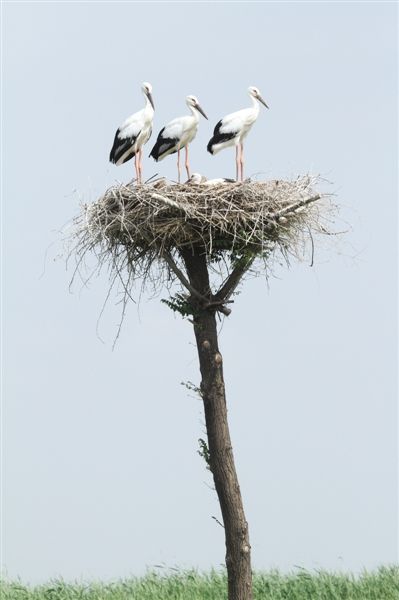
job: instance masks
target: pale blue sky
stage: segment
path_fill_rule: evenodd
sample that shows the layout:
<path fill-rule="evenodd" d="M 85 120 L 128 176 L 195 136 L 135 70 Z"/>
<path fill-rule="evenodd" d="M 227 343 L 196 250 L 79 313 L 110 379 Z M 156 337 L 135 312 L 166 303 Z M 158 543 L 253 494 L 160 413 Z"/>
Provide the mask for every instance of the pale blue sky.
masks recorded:
<path fill-rule="evenodd" d="M 111 351 L 121 308 L 112 300 L 99 325 L 104 344 L 96 336 L 96 323 L 107 289 L 106 276 L 93 281 L 88 289 L 68 294 L 69 277 L 62 260 L 52 260 L 60 251 L 58 230 L 79 211 L 79 200 L 92 201 L 114 181 L 132 178 L 133 163 L 117 168 L 107 162 L 114 133 L 121 120 L 144 105 L 139 84 L 150 80 L 156 105 L 155 133 L 170 119 L 186 112 L 184 96 L 195 93 L 210 119 L 202 121 L 191 151 L 193 169 L 209 176 L 234 176 L 233 149 L 212 157 L 204 150 L 214 125 L 222 115 L 248 105 L 247 86 L 258 85 L 271 110 L 262 110 L 246 145 L 247 174 L 262 173 L 262 177 L 291 177 L 311 171 L 331 180 L 343 221 L 353 226 L 344 239 L 317 251 L 313 269 L 306 263 L 277 271 L 267 284 L 263 278 L 247 282 L 221 332 L 233 444 L 249 524 L 254 567 L 359 569 L 397 560 L 396 255 L 397 81 L 397 6 L 393 3 L 6 3 L 3 8 L 3 133 L 4 299 L 3 486 L 4 504 L 3 563 L 10 576 L 34 582 L 60 575 L 66 578 L 108 578 L 140 573 L 155 565 L 208 568 L 224 561 L 223 532 L 211 517 L 220 514 L 209 476 L 197 451 L 197 439 L 204 436 L 201 404 L 180 385 L 180 381 L 200 381 L 191 326 L 175 316 L 156 299 L 130 307 L 117 348 Z M 146 158 L 143 173 L 176 176 L 173 156 L 156 166 Z M 42 278 L 45 251 L 50 247 Z"/>

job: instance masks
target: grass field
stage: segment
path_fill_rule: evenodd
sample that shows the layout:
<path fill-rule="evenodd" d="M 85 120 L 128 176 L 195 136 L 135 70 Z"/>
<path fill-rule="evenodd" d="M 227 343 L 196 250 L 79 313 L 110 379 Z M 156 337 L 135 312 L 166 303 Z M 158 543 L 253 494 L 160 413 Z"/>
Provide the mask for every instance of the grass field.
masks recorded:
<path fill-rule="evenodd" d="M 205 574 L 189 571 L 166 576 L 150 573 L 143 577 L 117 581 L 112 583 L 69 584 L 60 580 L 54 581 L 42 586 L 28 587 L 19 582 L 2 581 L 0 589 L 0 600 L 226 600 L 226 579 L 224 574 L 215 572 Z M 257 573 L 254 578 L 254 600 L 399 600 L 399 567 L 383 567 L 373 572 L 365 572 L 357 577 L 351 575 L 337 574 L 322 571 L 315 573 L 300 570 L 288 575 L 277 572 Z"/>

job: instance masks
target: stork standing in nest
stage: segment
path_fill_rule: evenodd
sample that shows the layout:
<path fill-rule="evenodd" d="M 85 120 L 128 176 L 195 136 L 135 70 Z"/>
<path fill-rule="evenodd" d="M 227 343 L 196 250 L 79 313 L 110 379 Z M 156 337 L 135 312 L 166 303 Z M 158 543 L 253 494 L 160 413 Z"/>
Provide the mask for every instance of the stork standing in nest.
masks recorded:
<path fill-rule="evenodd" d="M 178 176 L 178 183 L 181 179 L 180 160 L 180 150 L 185 148 L 185 166 L 187 173 L 187 177 L 190 178 L 190 169 L 188 153 L 188 147 L 195 137 L 198 129 L 199 117 L 200 113 L 204 118 L 208 119 L 206 115 L 200 106 L 197 98 L 192 95 L 186 96 L 186 102 L 191 112 L 191 115 L 182 116 L 175 119 L 168 123 L 160 132 L 158 136 L 157 141 L 149 155 L 157 162 L 169 155 L 177 152 L 178 156 L 177 162 Z"/>
<path fill-rule="evenodd" d="M 120 165 L 135 157 L 135 162 L 136 182 L 142 183 L 142 148 L 148 141 L 152 132 L 152 124 L 154 113 L 154 104 L 152 96 L 152 87 L 150 83 L 144 82 L 141 87 L 146 99 L 146 104 L 144 108 L 130 116 L 117 130 L 115 136 L 113 146 L 110 153 L 110 162 Z"/>
<path fill-rule="evenodd" d="M 259 102 L 263 104 L 266 108 L 269 108 L 261 96 L 258 87 L 250 86 L 247 91 L 252 100 L 252 107 L 241 110 L 230 114 L 221 119 L 215 127 L 213 135 L 208 144 L 207 150 L 213 155 L 225 148 L 232 146 L 236 146 L 236 181 L 243 181 L 244 175 L 243 141 L 258 117 L 259 113 Z"/>

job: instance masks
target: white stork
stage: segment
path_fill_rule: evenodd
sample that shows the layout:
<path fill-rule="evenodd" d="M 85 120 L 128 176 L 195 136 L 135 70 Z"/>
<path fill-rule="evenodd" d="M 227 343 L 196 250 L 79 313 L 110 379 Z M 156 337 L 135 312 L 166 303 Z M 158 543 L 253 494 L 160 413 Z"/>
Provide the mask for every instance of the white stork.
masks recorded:
<path fill-rule="evenodd" d="M 188 146 L 196 136 L 199 120 L 199 114 L 208 119 L 206 115 L 200 106 L 196 97 L 192 95 L 186 96 L 186 102 L 192 114 L 180 117 L 173 120 L 163 127 L 159 134 L 156 142 L 150 154 L 157 162 L 163 159 L 170 154 L 177 153 L 178 182 L 180 183 L 181 174 L 180 169 L 180 150 L 185 148 L 185 167 L 187 172 L 187 176 L 190 177 L 190 170 L 188 154 Z"/>
<path fill-rule="evenodd" d="M 154 104 L 152 96 L 152 87 L 150 83 L 144 82 L 141 87 L 146 99 L 146 104 L 144 108 L 130 116 L 117 130 L 115 136 L 113 146 L 111 150 L 109 160 L 116 165 L 120 165 L 135 157 L 135 163 L 136 179 L 138 183 L 142 183 L 142 147 L 146 144 L 150 137 L 152 132 L 152 124 L 154 113 Z"/>
<path fill-rule="evenodd" d="M 198 173 L 192 173 L 191 175 L 185 183 L 187 185 L 199 185 L 204 183 L 207 179 L 206 177 Z"/>
<path fill-rule="evenodd" d="M 193 185 L 215 186 L 224 184 L 229 183 L 235 183 L 235 180 L 227 178 L 218 178 L 209 180 L 204 176 L 198 173 L 193 173 L 190 178 L 186 182 L 186 184 Z"/>
<path fill-rule="evenodd" d="M 248 91 L 253 103 L 252 107 L 248 108 L 229 114 L 219 121 L 215 127 L 213 135 L 208 144 L 207 149 L 212 155 L 229 146 L 236 146 L 236 180 L 243 180 L 243 168 L 244 164 L 243 151 L 243 141 L 257 118 L 259 113 L 259 106 L 258 102 L 260 102 L 267 108 L 269 108 L 261 96 L 257 87 L 249 86 Z"/>

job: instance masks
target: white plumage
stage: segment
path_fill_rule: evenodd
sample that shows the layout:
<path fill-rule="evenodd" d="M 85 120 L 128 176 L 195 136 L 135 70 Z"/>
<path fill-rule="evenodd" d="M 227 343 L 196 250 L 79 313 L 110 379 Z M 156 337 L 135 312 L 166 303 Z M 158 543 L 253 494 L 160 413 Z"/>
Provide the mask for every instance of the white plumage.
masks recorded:
<path fill-rule="evenodd" d="M 178 180 L 180 184 L 180 150 L 186 148 L 185 157 L 185 165 L 187 172 L 187 176 L 190 177 L 190 170 L 188 156 L 188 147 L 197 134 L 200 113 L 207 119 L 207 117 L 198 102 L 198 99 L 194 96 L 190 95 L 186 97 L 186 102 L 191 111 L 191 115 L 182 116 L 172 120 L 161 130 L 158 136 L 157 141 L 150 154 L 157 162 L 163 159 L 170 154 L 178 152 L 177 168 L 178 166 Z"/>
<path fill-rule="evenodd" d="M 125 120 L 116 132 L 113 146 L 110 153 L 110 162 L 120 165 L 135 157 L 135 166 L 137 183 L 141 183 L 142 177 L 142 148 L 148 141 L 152 132 L 152 125 L 154 113 L 154 105 L 152 97 L 152 85 L 144 81 L 142 85 L 142 90 L 146 98 L 146 104 L 143 109 L 135 113 Z"/>
<path fill-rule="evenodd" d="M 259 101 L 268 108 L 266 103 L 261 96 L 258 88 L 250 85 L 248 92 L 252 100 L 252 106 L 248 108 L 229 114 L 219 121 L 215 127 L 213 135 L 208 144 L 207 149 L 211 154 L 215 154 L 225 148 L 232 146 L 236 146 L 236 179 L 243 181 L 243 167 L 244 163 L 243 156 L 243 141 L 258 117 L 259 113 Z"/>
<path fill-rule="evenodd" d="M 186 184 L 194 185 L 215 186 L 219 185 L 223 185 L 227 183 L 234 183 L 234 179 L 224 178 L 217 178 L 209 180 L 204 176 L 198 173 L 193 173 L 190 178 L 186 182 Z"/>

